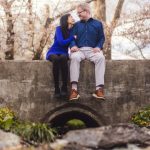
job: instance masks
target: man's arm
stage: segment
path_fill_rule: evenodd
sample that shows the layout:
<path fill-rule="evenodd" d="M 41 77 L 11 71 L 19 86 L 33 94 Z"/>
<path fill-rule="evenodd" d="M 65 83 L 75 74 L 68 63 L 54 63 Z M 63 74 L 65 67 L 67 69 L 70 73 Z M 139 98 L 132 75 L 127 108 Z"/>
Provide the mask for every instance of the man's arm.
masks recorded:
<path fill-rule="evenodd" d="M 99 40 L 97 44 L 96 48 L 100 48 L 101 51 L 103 49 L 103 45 L 105 41 L 105 37 L 102 23 L 100 21 L 99 32 Z"/>

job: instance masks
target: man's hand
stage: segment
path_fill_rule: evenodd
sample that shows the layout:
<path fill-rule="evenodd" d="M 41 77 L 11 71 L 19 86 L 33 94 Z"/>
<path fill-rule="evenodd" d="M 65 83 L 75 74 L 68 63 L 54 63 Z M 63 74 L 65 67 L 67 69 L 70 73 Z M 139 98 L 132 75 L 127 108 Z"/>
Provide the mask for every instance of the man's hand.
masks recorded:
<path fill-rule="evenodd" d="M 101 51 L 101 49 L 97 47 L 95 48 L 93 48 L 93 52 L 96 53 Z"/>
<path fill-rule="evenodd" d="M 73 46 L 70 50 L 71 52 L 75 52 L 79 51 L 79 48 L 77 46 Z"/>
<path fill-rule="evenodd" d="M 74 35 L 74 38 L 77 39 L 77 35 Z"/>

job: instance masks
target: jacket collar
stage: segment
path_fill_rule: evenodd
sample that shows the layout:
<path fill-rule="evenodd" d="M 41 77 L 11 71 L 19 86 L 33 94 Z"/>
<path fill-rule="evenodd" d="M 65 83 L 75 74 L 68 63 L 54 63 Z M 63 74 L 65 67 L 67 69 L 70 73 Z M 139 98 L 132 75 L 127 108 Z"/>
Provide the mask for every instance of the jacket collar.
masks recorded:
<path fill-rule="evenodd" d="M 84 23 L 89 22 L 93 20 L 92 16 L 91 18 L 90 18 L 86 21 L 84 20 L 79 21 L 82 23 Z"/>

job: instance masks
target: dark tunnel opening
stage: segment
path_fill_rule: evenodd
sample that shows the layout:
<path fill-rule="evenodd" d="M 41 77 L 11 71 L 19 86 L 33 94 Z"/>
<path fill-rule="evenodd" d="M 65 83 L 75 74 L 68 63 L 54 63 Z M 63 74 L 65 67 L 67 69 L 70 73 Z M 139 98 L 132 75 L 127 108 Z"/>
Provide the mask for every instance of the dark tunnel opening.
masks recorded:
<path fill-rule="evenodd" d="M 51 127 L 54 127 L 58 129 L 60 134 L 62 134 L 60 135 L 64 134 L 70 130 L 75 130 L 71 128 L 67 125 L 67 123 L 68 121 L 73 120 L 78 120 L 84 123 L 85 124 L 84 128 L 90 128 L 99 127 L 99 126 L 98 122 L 93 118 L 95 117 L 89 116 L 89 115 L 82 112 L 74 111 L 69 111 L 71 112 L 66 112 L 59 115 L 58 115 L 51 120 L 50 123 Z M 75 128 L 77 129 L 81 129 L 80 126 L 79 128 Z"/>

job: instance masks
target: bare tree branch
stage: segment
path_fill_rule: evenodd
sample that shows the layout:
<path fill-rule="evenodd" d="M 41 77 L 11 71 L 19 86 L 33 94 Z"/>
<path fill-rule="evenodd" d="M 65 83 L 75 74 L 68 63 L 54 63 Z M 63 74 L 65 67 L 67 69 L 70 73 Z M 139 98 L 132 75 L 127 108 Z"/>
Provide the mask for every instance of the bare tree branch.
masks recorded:
<path fill-rule="evenodd" d="M 19 11 L 19 12 L 15 18 L 13 22 L 14 24 L 21 13 L 22 7 L 23 9 L 23 0 L 20 8 Z"/>
<path fill-rule="evenodd" d="M 10 7 L 15 1 L 15 0 L 11 0 L 9 3 Z"/>
<path fill-rule="evenodd" d="M 144 55 L 143 54 L 142 50 L 141 49 L 135 41 L 127 36 L 124 36 L 133 43 L 138 49 L 140 53 L 144 60 L 145 59 L 146 59 Z"/>
<path fill-rule="evenodd" d="M 54 20 L 62 16 L 62 15 L 72 11 L 75 10 L 78 4 L 74 6 L 73 6 L 69 9 L 65 11 L 64 11 L 53 18 Z M 86 3 L 90 3 L 96 0 L 86 0 Z"/>
<path fill-rule="evenodd" d="M 7 8 L 7 4 L 5 0 L 0 0 L 0 4 L 5 10 Z"/>
<path fill-rule="evenodd" d="M 56 11 L 61 0 L 59 0 L 57 3 L 56 7 L 54 9 L 52 16 L 53 16 L 55 11 Z"/>
<path fill-rule="evenodd" d="M 123 5 L 125 0 L 119 0 L 119 1 L 116 8 L 112 22 L 116 22 L 115 24 L 115 26 L 117 22 L 120 17 Z"/>

